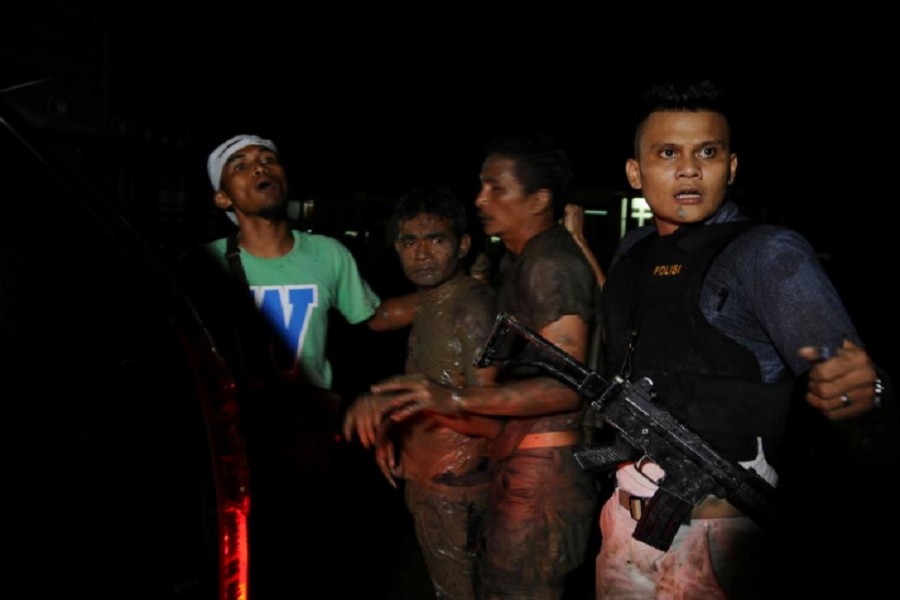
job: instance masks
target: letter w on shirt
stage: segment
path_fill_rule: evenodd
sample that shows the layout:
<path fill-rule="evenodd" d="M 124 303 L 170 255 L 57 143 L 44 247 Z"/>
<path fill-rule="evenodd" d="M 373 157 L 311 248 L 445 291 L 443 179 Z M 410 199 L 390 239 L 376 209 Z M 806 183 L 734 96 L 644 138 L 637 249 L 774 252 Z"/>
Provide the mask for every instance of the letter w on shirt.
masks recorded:
<path fill-rule="evenodd" d="M 289 285 L 287 286 L 250 286 L 256 304 L 279 336 L 293 353 L 295 359 L 300 357 L 313 310 L 318 306 L 318 291 L 316 285 Z"/>

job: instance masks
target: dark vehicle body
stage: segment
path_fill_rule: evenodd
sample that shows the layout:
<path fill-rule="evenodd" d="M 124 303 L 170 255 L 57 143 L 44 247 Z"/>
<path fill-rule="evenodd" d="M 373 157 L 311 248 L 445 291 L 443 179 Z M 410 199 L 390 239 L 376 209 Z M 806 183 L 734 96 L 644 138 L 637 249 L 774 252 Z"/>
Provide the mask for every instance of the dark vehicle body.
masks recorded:
<path fill-rule="evenodd" d="M 5 166 L 0 231 L 0 367 L 4 383 L 0 411 L 0 440 L 3 462 L 0 492 L 3 522 L 5 595 L 18 598 L 117 598 L 237 599 L 247 597 L 247 518 L 249 506 L 248 474 L 244 445 L 238 429 L 233 381 L 189 303 L 163 267 L 127 223 L 90 196 L 86 187 L 65 177 L 27 127 L 0 97 L 0 152 Z"/>

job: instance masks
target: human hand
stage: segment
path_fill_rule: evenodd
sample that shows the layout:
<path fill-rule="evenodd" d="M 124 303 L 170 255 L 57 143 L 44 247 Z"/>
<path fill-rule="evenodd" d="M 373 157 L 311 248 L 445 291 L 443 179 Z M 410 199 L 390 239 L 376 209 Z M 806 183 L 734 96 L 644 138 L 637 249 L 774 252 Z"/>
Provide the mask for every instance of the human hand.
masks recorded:
<path fill-rule="evenodd" d="M 394 441 L 388 433 L 390 429 L 388 425 L 383 423 L 378 429 L 377 434 L 377 440 L 375 444 L 375 460 L 382 473 L 392 487 L 397 488 L 399 487 L 394 477 L 404 477 L 402 466 L 396 458 Z"/>
<path fill-rule="evenodd" d="M 842 348 L 837 349 L 833 357 L 823 357 L 820 349 L 813 347 L 804 347 L 799 350 L 799 355 L 813 363 L 809 373 L 806 401 L 831 420 L 840 420 L 860 415 L 872 409 L 877 375 L 873 364 L 866 351 L 849 340 L 845 340 Z"/>
<path fill-rule="evenodd" d="M 441 385 L 422 375 L 410 375 L 391 378 L 370 387 L 373 394 L 382 395 L 390 395 L 390 401 L 392 409 L 389 417 L 395 421 L 402 421 L 423 410 L 429 411 L 441 414 L 459 414 L 458 406 L 452 397 L 452 390 Z"/>
<path fill-rule="evenodd" d="M 343 431 L 344 439 L 351 440 L 355 431 L 362 445 L 366 448 L 371 447 L 376 441 L 378 428 L 385 416 L 391 409 L 390 399 L 371 394 L 364 394 L 359 396 L 346 412 L 343 425 Z"/>

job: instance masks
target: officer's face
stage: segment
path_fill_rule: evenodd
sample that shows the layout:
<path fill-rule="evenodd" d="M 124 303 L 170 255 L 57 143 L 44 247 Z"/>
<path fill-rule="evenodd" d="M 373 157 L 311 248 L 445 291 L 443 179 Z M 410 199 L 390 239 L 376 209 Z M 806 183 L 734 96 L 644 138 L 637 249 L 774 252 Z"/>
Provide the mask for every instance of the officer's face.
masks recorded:
<path fill-rule="evenodd" d="M 642 191 L 654 214 L 657 228 L 661 235 L 670 234 L 682 225 L 700 222 L 710 217 L 724 202 L 728 185 L 733 181 L 737 166 L 737 156 L 730 152 L 730 137 L 728 124 L 724 115 L 714 112 L 667 111 L 652 113 L 642 125 L 637 142 L 638 157 L 626 161 L 626 173 L 631 187 Z"/>

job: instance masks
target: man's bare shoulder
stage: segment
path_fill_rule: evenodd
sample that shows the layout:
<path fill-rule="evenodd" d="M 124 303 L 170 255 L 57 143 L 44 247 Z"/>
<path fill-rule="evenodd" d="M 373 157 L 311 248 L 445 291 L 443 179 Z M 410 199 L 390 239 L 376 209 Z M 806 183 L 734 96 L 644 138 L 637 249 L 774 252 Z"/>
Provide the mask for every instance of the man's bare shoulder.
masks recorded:
<path fill-rule="evenodd" d="M 474 328 L 483 329 L 487 325 L 492 324 L 496 315 L 497 303 L 495 292 L 487 283 L 466 275 L 454 282 L 455 287 L 450 312 L 457 326 L 465 328 Z"/>

